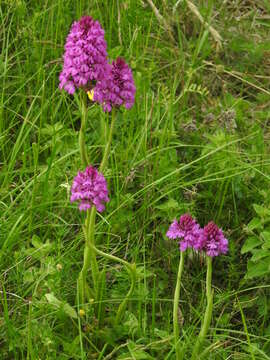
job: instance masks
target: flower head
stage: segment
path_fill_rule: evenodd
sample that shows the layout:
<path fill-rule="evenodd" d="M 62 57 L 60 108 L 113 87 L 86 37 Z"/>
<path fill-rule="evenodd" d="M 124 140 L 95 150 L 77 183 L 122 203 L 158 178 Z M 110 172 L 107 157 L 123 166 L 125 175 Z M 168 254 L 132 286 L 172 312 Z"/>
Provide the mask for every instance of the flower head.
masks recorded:
<path fill-rule="evenodd" d="M 198 248 L 205 251 L 208 256 L 213 257 L 217 256 L 221 254 L 226 254 L 228 251 L 228 241 L 224 236 L 222 230 L 212 221 L 211 221 L 204 227 L 200 238 Z"/>
<path fill-rule="evenodd" d="M 117 58 L 117 60 L 112 62 L 112 64 L 107 64 L 106 75 L 105 79 L 97 82 L 97 84 L 94 90 L 94 101 L 96 101 L 103 105 L 104 112 L 105 111 L 111 112 L 112 107 L 118 107 L 124 105 L 126 109 L 130 109 L 133 105 L 135 96 L 136 89 L 131 69 L 129 67 L 122 58 Z"/>
<path fill-rule="evenodd" d="M 84 172 L 78 172 L 77 176 L 75 176 L 71 189 L 71 202 L 79 201 L 79 207 L 80 211 L 85 211 L 93 206 L 96 206 L 97 211 L 102 212 L 105 208 L 104 203 L 109 202 L 107 183 L 102 173 L 99 173 L 96 168 L 92 166 L 88 166 Z"/>
<path fill-rule="evenodd" d="M 67 37 L 65 46 L 64 61 L 63 69 L 59 77 L 60 82 L 59 87 L 61 89 L 65 89 L 68 93 L 73 94 L 77 88 L 88 85 L 89 82 L 103 79 L 107 63 L 107 45 L 104 36 L 104 31 L 98 21 L 94 21 L 90 16 L 83 16 L 79 21 L 75 21 L 72 25 L 70 32 Z"/>
<path fill-rule="evenodd" d="M 202 231 L 198 223 L 194 220 L 190 214 L 185 214 L 180 217 L 179 221 L 175 220 L 174 220 L 166 234 L 168 238 L 175 239 L 181 239 L 179 243 L 180 247 L 180 251 L 185 251 L 187 248 L 192 247 L 197 243 L 198 239 L 200 236 Z"/>

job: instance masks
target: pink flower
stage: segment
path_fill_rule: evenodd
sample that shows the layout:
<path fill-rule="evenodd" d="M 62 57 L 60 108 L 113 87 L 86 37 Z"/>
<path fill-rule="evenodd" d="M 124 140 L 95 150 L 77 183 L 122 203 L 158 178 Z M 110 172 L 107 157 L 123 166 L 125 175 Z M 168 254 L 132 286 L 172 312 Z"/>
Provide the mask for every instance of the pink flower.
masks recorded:
<path fill-rule="evenodd" d="M 99 173 L 96 168 L 92 166 L 88 166 L 83 173 L 79 171 L 77 175 L 74 179 L 71 189 L 71 202 L 79 201 L 79 211 L 85 211 L 93 206 L 96 206 L 97 211 L 102 212 L 105 208 L 104 203 L 109 202 L 107 183 L 102 173 Z"/>
<path fill-rule="evenodd" d="M 104 112 L 105 111 L 111 112 L 112 107 L 120 107 L 122 104 L 126 109 L 130 109 L 134 103 L 136 89 L 133 78 L 132 71 L 122 58 L 117 58 L 117 60 L 112 62 L 112 64 L 107 64 L 106 73 L 105 79 L 98 81 L 94 90 L 94 101 L 98 102 L 103 105 Z"/>
<path fill-rule="evenodd" d="M 194 246 L 201 234 L 202 229 L 200 227 L 198 223 L 194 220 L 190 214 L 185 214 L 181 216 L 179 221 L 175 220 L 174 220 L 166 234 L 170 239 L 181 239 L 179 242 L 180 247 L 180 251 L 184 251 L 188 248 Z"/>
<path fill-rule="evenodd" d="M 90 16 L 84 16 L 79 21 L 75 21 L 72 25 L 70 32 L 67 37 L 65 46 L 64 61 L 63 69 L 59 77 L 60 82 L 59 87 L 61 89 L 65 89 L 69 94 L 73 94 L 77 88 L 86 86 L 93 81 L 95 82 L 104 78 L 107 64 L 107 45 L 104 36 L 104 31 L 98 21 L 94 21 Z"/>
<path fill-rule="evenodd" d="M 211 221 L 204 227 L 201 235 L 199 240 L 197 244 L 197 248 L 201 250 L 204 250 L 208 256 L 213 257 L 217 256 L 221 254 L 226 254 L 228 251 L 228 241 L 224 236 L 222 230 L 212 221 Z"/>

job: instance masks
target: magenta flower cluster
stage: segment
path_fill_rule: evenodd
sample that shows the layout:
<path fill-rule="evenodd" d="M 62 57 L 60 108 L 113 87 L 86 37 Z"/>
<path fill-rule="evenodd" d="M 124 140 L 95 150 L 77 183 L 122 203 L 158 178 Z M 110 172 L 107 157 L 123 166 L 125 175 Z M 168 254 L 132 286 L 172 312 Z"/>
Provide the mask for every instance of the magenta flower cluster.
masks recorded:
<path fill-rule="evenodd" d="M 136 90 L 131 70 L 122 58 L 117 58 L 117 60 L 108 65 L 107 78 L 103 81 L 98 81 L 96 86 L 94 90 L 94 101 L 96 101 L 103 105 L 104 111 L 111 111 L 112 107 L 118 107 L 124 105 L 126 109 L 130 109 L 134 105 L 135 94 Z"/>
<path fill-rule="evenodd" d="M 175 219 L 171 225 L 167 233 L 167 236 L 172 239 L 176 239 L 178 238 L 182 240 L 179 243 L 181 252 L 182 251 L 184 251 L 188 248 L 194 247 L 194 246 L 198 241 L 201 234 L 201 229 L 200 227 L 192 217 L 190 214 L 185 214 L 181 216 L 179 222 Z"/>
<path fill-rule="evenodd" d="M 222 230 L 212 221 L 207 224 L 203 229 L 200 226 L 196 221 L 190 214 L 185 214 L 180 217 L 179 222 L 175 219 L 169 228 L 166 234 L 168 238 L 173 239 L 179 239 L 180 251 L 184 251 L 188 248 L 193 248 L 196 250 L 200 250 L 205 252 L 207 256 L 214 257 L 228 252 L 228 240 L 224 236 Z"/>
<path fill-rule="evenodd" d="M 98 21 L 94 21 L 90 16 L 83 16 L 80 20 L 73 23 L 69 34 L 66 41 L 65 48 L 63 69 L 59 77 L 60 83 L 58 88 L 66 90 L 69 94 L 73 94 L 77 88 L 83 87 L 86 91 L 94 89 L 94 100 L 103 106 L 104 111 L 111 111 L 112 107 L 119 107 L 122 105 L 129 109 L 133 106 L 136 92 L 132 71 L 122 58 L 118 58 L 110 64 L 107 57 L 107 45 L 104 36 L 104 31 Z"/>
<path fill-rule="evenodd" d="M 207 255 L 213 257 L 217 256 L 221 254 L 226 254 L 228 251 L 228 241 L 224 236 L 222 230 L 212 221 L 211 221 L 204 227 L 201 236 L 201 246 L 200 244 L 201 249 L 205 251 Z"/>
<path fill-rule="evenodd" d="M 74 179 L 71 189 L 71 202 L 79 201 L 79 211 L 85 211 L 93 206 L 95 206 L 98 211 L 102 212 L 105 208 L 104 202 L 105 203 L 109 202 L 108 192 L 106 179 L 104 178 L 103 174 L 98 172 L 96 168 L 92 166 L 88 166 L 83 173 L 79 171 L 77 175 Z"/>
<path fill-rule="evenodd" d="M 105 77 L 107 61 L 107 45 L 104 36 L 104 31 L 98 21 L 94 21 L 90 16 L 83 16 L 80 20 L 73 23 L 69 34 L 66 39 L 63 69 L 59 77 L 60 83 L 59 87 L 65 89 L 68 93 L 73 94 L 77 88 L 82 87 L 89 86 L 91 81 L 98 81 L 104 79 Z"/>

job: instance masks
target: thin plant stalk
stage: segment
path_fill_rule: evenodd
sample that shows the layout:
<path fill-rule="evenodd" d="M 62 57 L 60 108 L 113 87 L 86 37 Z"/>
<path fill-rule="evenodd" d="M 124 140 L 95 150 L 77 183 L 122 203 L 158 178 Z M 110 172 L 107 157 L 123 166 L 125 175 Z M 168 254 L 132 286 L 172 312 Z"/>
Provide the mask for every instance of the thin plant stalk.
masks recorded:
<path fill-rule="evenodd" d="M 95 237 L 94 239 L 95 231 L 96 209 L 93 205 L 93 207 L 87 211 L 87 216 L 83 227 L 85 236 L 84 260 L 82 269 L 79 275 L 78 284 L 78 288 L 80 301 L 81 305 L 85 303 L 85 298 L 91 294 L 96 296 L 98 291 L 98 279 L 99 271 L 95 251 L 92 250 L 95 243 Z M 86 107 L 84 101 L 85 100 L 82 96 L 82 118 L 80 134 L 79 138 L 81 158 L 85 166 L 89 164 L 84 162 L 88 160 L 86 152 L 86 148 L 84 138 L 84 129 L 86 121 Z M 116 115 L 115 111 L 113 109 L 109 136 L 105 148 L 105 149 L 99 171 L 103 172 L 107 164 L 111 146 L 112 136 Z M 92 276 L 94 288 L 94 294 L 87 285 L 86 279 L 87 273 L 90 267 L 91 267 Z"/>
<path fill-rule="evenodd" d="M 209 256 L 207 256 L 207 264 L 206 285 L 206 290 L 207 304 L 200 332 L 196 342 L 192 356 L 192 360 L 195 360 L 199 358 L 198 356 L 199 352 L 200 351 L 207 334 L 211 321 L 212 317 L 213 303 L 213 299 L 214 291 L 212 288 L 212 258 Z"/>
<path fill-rule="evenodd" d="M 103 172 L 107 165 L 109 155 L 111 147 L 112 137 L 114 127 L 116 116 L 116 112 L 114 108 L 112 109 L 112 113 L 111 124 L 109 134 L 105 149 L 102 161 L 100 165 L 99 171 L 102 172 Z"/>
<path fill-rule="evenodd" d="M 94 244 L 91 244 L 91 247 L 94 252 L 99 255 L 107 259 L 118 262 L 122 264 L 126 267 L 127 272 L 129 273 L 131 285 L 129 290 L 127 294 L 123 300 L 118 308 L 118 309 L 114 323 L 116 325 L 118 325 L 121 320 L 125 310 L 128 302 L 132 295 L 134 291 L 136 282 L 136 264 L 134 263 L 131 264 L 124 260 L 120 258 L 110 254 L 108 254 L 96 248 Z"/>
<path fill-rule="evenodd" d="M 178 316 L 178 311 L 180 295 L 181 283 L 182 274 L 184 265 L 184 262 L 185 252 L 181 251 L 180 259 L 179 264 L 177 278 L 174 296 L 173 309 L 173 323 L 174 341 L 175 345 L 176 359 L 178 360 L 182 359 L 181 350 L 181 346 L 179 340 L 179 328 L 178 321 L 179 323 Z"/>
<path fill-rule="evenodd" d="M 82 91 L 80 95 L 81 109 L 81 125 L 79 135 L 79 140 L 80 154 L 82 163 L 84 166 L 85 167 L 89 165 L 89 161 L 88 159 L 86 146 L 85 139 L 85 132 L 87 117 L 87 108 L 86 103 L 87 99 L 86 94 Z"/>
<path fill-rule="evenodd" d="M 80 304 L 85 304 L 85 299 L 90 297 L 94 297 L 97 292 L 97 288 L 98 284 L 97 283 L 98 275 L 99 271 L 95 253 L 91 249 L 91 243 L 94 242 L 94 231 L 96 212 L 96 208 L 92 207 L 91 209 L 87 211 L 87 215 L 84 227 L 83 225 L 85 238 L 85 242 L 84 257 L 83 266 L 79 275 L 78 282 L 78 288 L 79 294 Z M 86 279 L 88 270 L 91 266 L 94 289 L 94 292 L 88 287 Z"/>

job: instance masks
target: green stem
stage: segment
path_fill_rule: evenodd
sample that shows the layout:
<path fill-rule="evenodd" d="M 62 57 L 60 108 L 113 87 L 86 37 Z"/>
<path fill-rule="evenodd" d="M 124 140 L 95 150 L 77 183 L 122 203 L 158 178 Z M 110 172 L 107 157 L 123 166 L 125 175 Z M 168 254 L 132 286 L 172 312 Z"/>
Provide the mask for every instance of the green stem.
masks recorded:
<path fill-rule="evenodd" d="M 91 251 L 91 246 L 95 244 L 95 238 L 94 240 L 95 230 L 96 211 L 96 207 L 92 207 L 90 211 L 90 216 L 88 210 L 88 215 L 90 218 L 88 226 L 85 228 L 86 234 L 85 233 L 86 239 L 86 246 L 88 250 L 89 255 L 88 256 L 87 261 L 90 261 L 91 265 L 92 275 L 94 287 L 96 293 L 97 295 L 98 283 L 98 277 L 99 271 L 95 253 Z M 88 264 L 88 269 L 89 267 L 89 262 Z"/>
<path fill-rule="evenodd" d="M 95 291 L 97 294 L 97 282 L 99 270 L 98 271 L 98 266 L 95 254 L 91 250 L 91 244 L 94 243 L 94 230 L 96 214 L 96 208 L 92 207 L 90 211 L 87 212 L 87 215 L 83 229 L 84 229 L 85 240 L 84 259 L 83 266 L 79 276 L 78 285 L 79 283 L 79 288 L 80 300 L 81 304 L 85 304 L 85 298 L 88 292 L 86 278 L 89 267 L 91 266 L 93 282 Z"/>
<path fill-rule="evenodd" d="M 97 296 L 98 290 L 98 281 L 99 271 L 97 262 L 96 257 L 96 253 L 97 252 L 93 251 L 95 243 L 94 234 L 95 236 L 95 230 L 96 208 L 92 206 L 91 210 L 87 210 L 87 216 L 84 227 L 85 241 L 84 260 L 82 269 L 79 275 L 78 283 L 78 287 L 80 303 L 84 305 L 86 296 L 89 296 L 90 291 L 87 287 L 86 277 L 89 269 L 91 267 L 93 283 L 94 284 L 95 296 Z M 84 165 L 87 166 L 88 162 L 84 137 L 87 110 L 86 107 L 86 95 L 81 93 L 81 107 L 82 117 L 80 133 L 79 139 L 81 158 Z M 110 151 L 112 138 L 113 129 L 116 117 L 115 111 L 113 108 L 112 113 L 112 117 L 109 135 L 105 149 L 99 171 L 103 172 L 107 164 L 108 159 Z"/>
<path fill-rule="evenodd" d="M 124 260 L 120 258 L 110 254 L 108 254 L 98 249 L 93 245 L 95 244 L 91 244 L 91 249 L 97 254 L 101 256 L 110 260 L 122 263 L 126 268 L 128 273 L 129 273 L 131 284 L 130 288 L 127 294 L 122 302 L 119 307 L 117 313 L 115 320 L 115 325 L 119 324 L 125 310 L 127 304 L 129 300 L 133 293 L 135 287 L 136 281 L 136 266 L 135 264 L 131 264 Z"/>
<path fill-rule="evenodd" d="M 85 131 L 87 115 L 86 98 L 86 94 L 83 92 L 81 92 L 81 126 L 79 136 L 79 140 L 80 154 L 82 163 L 84 166 L 85 167 L 89 165 L 89 162 L 86 149 L 85 138 Z"/>
<path fill-rule="evenodd" d="M 212 257 L 207 256 L 207 267 L 206 284 L 206 292 L 207 298 L 209 301 L 212 293 Z"/>
<path fill-rule="evenodd" d="M 101 172 L 103 172 L 107 164 L 108 159 L 111 147 L 112 136 L 113 132 L 114 125 L 116 117 L 116 112 L 114 108 L 112 110 L 112 114 L 110 130 L 109 135 L 105 149 L 103 157 L 99 170 Z"/>
<path fill-rule="evenodd" d="M 173 310 L 173 325 L 174 337 L 176 356 L 176 360 L 180 360 L 182 356 L 181 353 L 181 349 L 179 340 L 179 336 L 178 315 L 178 310 L 180 294 L 181 283 L 181 279 L 184 265 L 184 262 L 185 252 L 181 251 L 180 259 L 177 278 L 176 286 L 174 295 Z"/>
<path fill-rule="evenodd" d="M 127 305 L 127 304 L 133 293 L 135 288 L 136 278 L 136 265 L 134 264 L 130 265 L 129 263 L 129 267 L 126 267 L 127 270 L 129 274 L 131 283 L 130 288 L 124 299 L 120 305 L 119 305 L 115 320 L 115 325 L 118 325 L 121 320 Z"/>
<path fill-rule="evenodd" d="M 213 306 L 213 301 L 214 291 L 212 288 L 212 258 L 208 256 L 207 257 L 207 265 L 206 286 L 207 306 L 205 311 L 204 318 L 199 335 L 196 342 L 193 352 L 192 356 L 192 360 L 196 360 L 199 359 L 198 354 L 205 339 L 209 328 L 211 323 Z"/>

